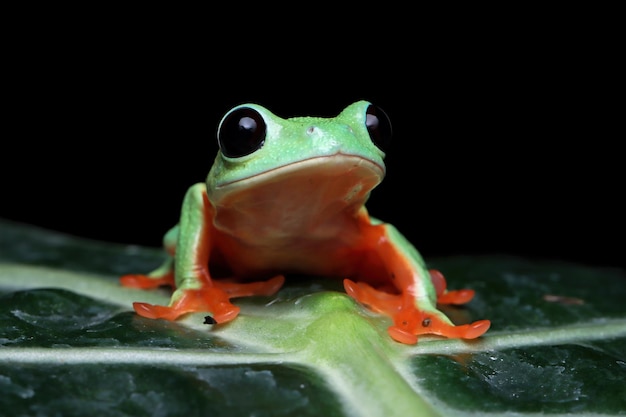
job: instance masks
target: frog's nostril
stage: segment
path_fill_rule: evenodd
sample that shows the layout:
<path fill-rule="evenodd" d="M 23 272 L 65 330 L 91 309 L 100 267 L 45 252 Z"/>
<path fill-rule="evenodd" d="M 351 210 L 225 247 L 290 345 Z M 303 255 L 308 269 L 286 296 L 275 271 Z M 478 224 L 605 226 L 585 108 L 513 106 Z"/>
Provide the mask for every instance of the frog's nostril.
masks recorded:
<path fill-rule="evenodd" d="M 306 131 L 309 135 L 314 133 L 316 131 L 316 127 L 315 126 L 312 126 L 308 127 Z"/>

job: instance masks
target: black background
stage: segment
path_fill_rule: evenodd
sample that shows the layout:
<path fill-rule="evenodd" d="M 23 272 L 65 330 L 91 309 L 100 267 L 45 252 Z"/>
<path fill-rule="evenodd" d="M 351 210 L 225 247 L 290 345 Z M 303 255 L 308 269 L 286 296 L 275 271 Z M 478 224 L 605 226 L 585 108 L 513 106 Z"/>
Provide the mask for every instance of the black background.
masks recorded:
<path fill-rule="evenodd" d="M 616 56 L 582 32 L 542 30 L 539 34 L 522 25 L 507 32 L 507 23 L 487 29 L 469 25 L 455 31 L 409 29 L 382 40 L 372 28 L 337 35 L 334 40 L 306 39 L 290 45 L 291 35 L 285 32 L 268 40 L 249 30 L 242 39 L 182 23 L 170 28 L 162 24 L 145 26 L 98 24 L 94 30 L 89 23 L 57 27 L 18 37 L 24 44 L 16 46 L 6 67 L 12 72 L 5 82 L 6 126 L 2 147 L 0 216 L 90 238 L 114 242 L 159 246 L 163 233 L 176 222 L 183 195 L 191 184 L 204 180 L 217 151 L 215 131 L 221 117 L 231 106 L 254 101 L 285 117 L 304 115 L 333 116 L 355 100 L 366 99 L 385 109 L 392 121 L 395 136 L 387 158 L 388 177 L 372 194 L 368 206 L 371 214 L 397 226 L 427 258 L 444 255 L 501 253 L 598 265 L 624 266 L 623 187 L 623 116 L 611 100 L 619 96 L 614 83 Z"/>

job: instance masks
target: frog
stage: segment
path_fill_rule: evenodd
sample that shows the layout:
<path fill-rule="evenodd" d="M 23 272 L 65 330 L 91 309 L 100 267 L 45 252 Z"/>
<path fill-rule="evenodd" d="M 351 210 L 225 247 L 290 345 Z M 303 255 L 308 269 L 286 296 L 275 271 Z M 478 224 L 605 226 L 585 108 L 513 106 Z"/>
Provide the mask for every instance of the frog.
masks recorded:
<path fill-rule="evenodd" d="M 436 269 L 428 269 L 422 256 L 406 237 L 391 224 L 369 215 L 365 203 L 387 173 L 384 159 L 391 143 L 392 129 L 390 118 L 383 109 L 364 99 L 345 107 L 336 117 L 299 116 L 282 119 L 260 104 L 248 103 L 235 106 L 224 115 L 217 128 L 218 151 L 206 180 L 190 186 L 183 199 L 179 222 L 162 237 L 166 258 L 162 265 L 147 274 L 126 274 L 119 279 L 124 287 L 148 289 L 169 285 L 173 290 L 168 306 L 136 302 L 132 306 L 139 316 L 173 321 L 189 313 L 208 312 L 205 323 L 221 325 L 234 320 L 241 310 L 232 300 L 239 297 L 275 295 L 284 284 L 286 277 L 307 275 L 341 280 L 346 292 L 363 310 L 389 317 L 387 332 L 391 340 L 413 346 L 423 334 L 447 338 L 476 339 L 490 328 L 489 319 L 456 325 L 439 309 L 440 305 L 459 305 L 468 303 L 476 295 L 473 289 L 449 290 L 443 274 Z"/>

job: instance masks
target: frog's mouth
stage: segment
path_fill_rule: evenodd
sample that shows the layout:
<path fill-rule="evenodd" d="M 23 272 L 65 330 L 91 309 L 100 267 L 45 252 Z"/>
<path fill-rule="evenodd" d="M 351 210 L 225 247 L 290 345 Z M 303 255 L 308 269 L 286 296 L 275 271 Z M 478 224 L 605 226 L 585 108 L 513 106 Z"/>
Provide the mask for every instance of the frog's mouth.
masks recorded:
<path fill-rule="evenodd" d="M 254 175 L 229 181 L 218 183 L 213 191 L 217 194 L 235 192 L 242 187 L 249 191 L 262 184 L 286 181 L 291 176 L 298 177 L 307 176 L 311 182 L 316 175 L 322 180 L 341 175 L 346 175 L 358 182 L 368 182 L 375 181 L 373 188 L 381 182 L 385 174 L 385 168 L 376 162 L 357 155 L 337 153 L 332 155 L 318 156 L 280 166 Z M 357 177 L 363 175 L 362 180 Z"/>
<path fill-rule="evenodd" d="M 281 166 L 255 175 L 219 184 L 209 192 L 209 199 L 217 212 L 230 213 L 236 212 L 259 220 L 296 218 L 301 220 L 330 216 L 342 211 L 357 211 L 366 201 L 371 190 L 379 184 L 385 175 L 385 167 L 361 156 L 338 153 L 332 155 L 315 157 Z"/>

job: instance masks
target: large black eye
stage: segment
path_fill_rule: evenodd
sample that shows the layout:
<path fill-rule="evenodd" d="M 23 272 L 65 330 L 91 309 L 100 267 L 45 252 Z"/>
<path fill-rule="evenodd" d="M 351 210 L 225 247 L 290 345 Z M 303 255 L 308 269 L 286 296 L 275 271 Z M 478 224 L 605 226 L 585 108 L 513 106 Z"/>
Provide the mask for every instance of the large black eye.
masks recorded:
<path fill-rule="evenodd" d="M 218 143 L 222 154 L 228 157 L 235 158 L 244 156 L 254 152 L 263 146 L 266 135 L 266 125 L 264 120 L 260 114 L 252 108 L 243 107 L 233 111 L 225 117 L 220 125 L 218 133 Z"/>
<path fill-rule="evenodd" d="M 391 123 L 389 118 L 386 114 L 380 107 L 370 104 L 367 109 L 366 114 L 366 126 L 372 141 L 377 147 L 383 151 L 386 151 L 391 143 L 392 131 Z"/>

